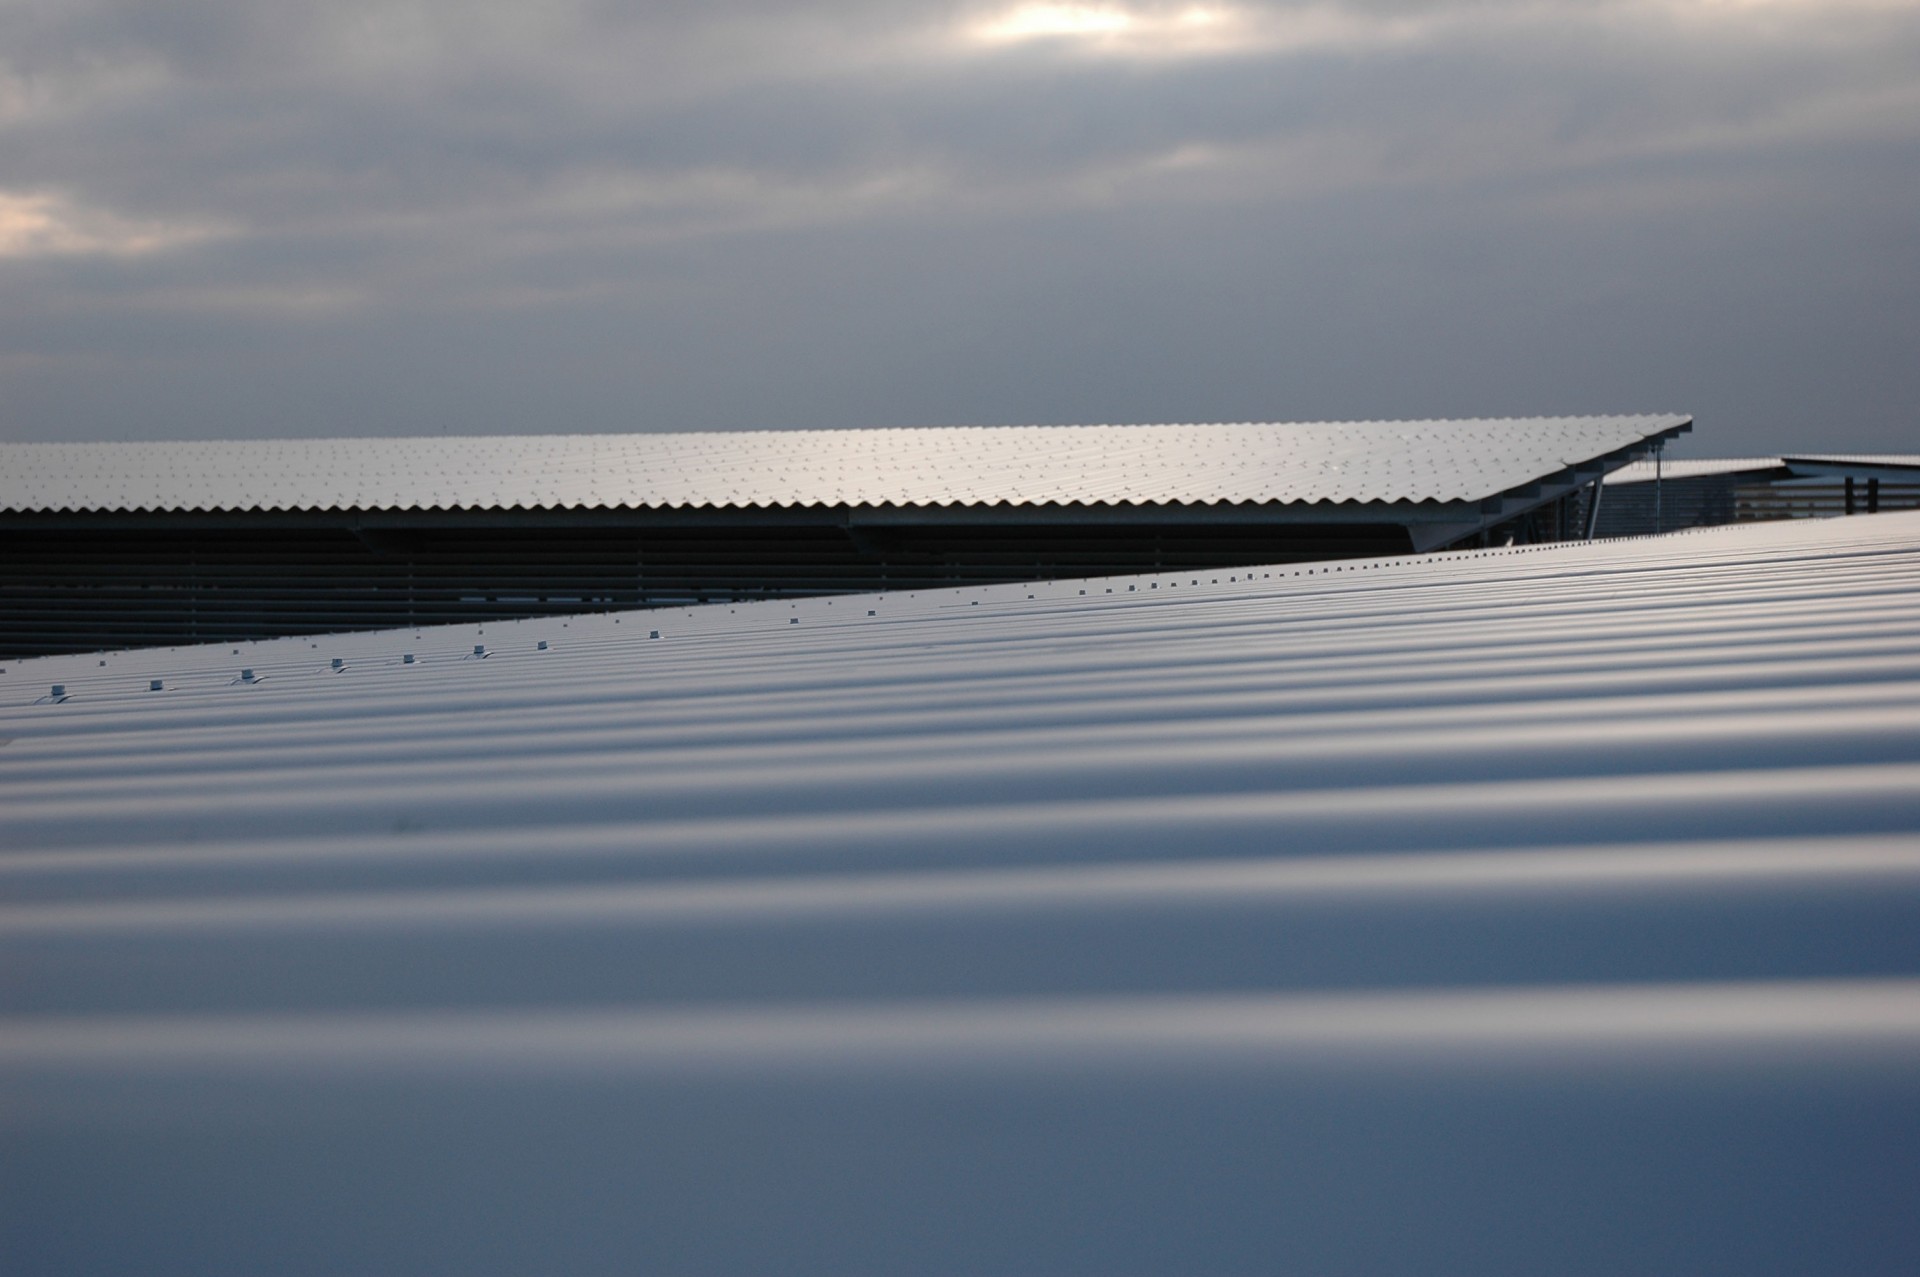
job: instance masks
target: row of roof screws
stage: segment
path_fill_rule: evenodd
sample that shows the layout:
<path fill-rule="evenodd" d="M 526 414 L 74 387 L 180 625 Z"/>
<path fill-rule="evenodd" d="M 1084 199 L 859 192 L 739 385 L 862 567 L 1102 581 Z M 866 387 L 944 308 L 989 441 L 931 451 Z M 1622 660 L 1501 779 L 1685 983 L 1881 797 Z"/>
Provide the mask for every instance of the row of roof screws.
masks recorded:
<path fill-rule="evenodd" d="M 253 684 L 264 680 L 264 676 L 257 678 L 252 668 L 243 668 L 234 683 Z M 47 699 L 57 703 L 68 699 L 64 684 L 54 684 L 50 695 Z M 474 645 L 471 655 L 468 659 L 487 659 L 491 654 L 483 643 Z M 331 658 L 330 667 L 334 672 L 343 672 L 345 668 L 344 658 Z M 163 680 L 153 678 L 150 682 L 149 691 L 164 691 Z M 411 665 L 417 662 L 414 653 L 406 653 L 402 655 L 402 663 Z M 549 650 L 549 640 L 539 640 L 536 644 L 536 650 L 541 651 Z M 658 639 L 662 636 L 660 630 L 649 630 L 649 639 Z M 800 623 L 799 618 L 790 618 L 789 623 L 795 625 Z M 868 609 L 867 616 L 877 616 L 876 610 Z M 1189 584 L 1197 585 L 1200 583 L 1196 580 Z M 1080 594 L 1084 595 L 1086 591 L 1081 589 Z M 1137 587 L 1129 586 L 1130 591 Z M 1219 584 L 1216 578 L 1213 583 Z M 1297 571 L 1293 575 L 1300 575 Z M 1313 574 L 1311 569 L 1308 574 Z M 1108 594 L 1113 591 L 1108 589 Z M 1237 581 L 1238 578 L 1230 578 Z"/>
<path fill-rule="evenodd" d="M 491 655 L 484 644 L 475 644 L 470 658 L 484 659 Z M 331 669 L 336 672 L 343 672 L 347 665 L 343 658 L 332 658 L 330 664 Z M 411 665 L 416 663 L 416 656 L 412 653 L 403 653 L 401 659 L 403 664 Z M 544 651 L 549 649 L 548 640 L 539 640 L 536 645 L 536 650 Z"/>
<path fill-rule="evenodd" d="M 229 685 L 238 684 L 252 685 L 264 681 L 264 676 L 257 675 L 253 668 L 245 667 Z M 70 698 L 65 684 L 51 684 L 49 696 L 45 700 L 52 703 L 61 703 Z M 330 668 L 335 672 L 344 672 L 346 665 L 345 659 L 336 657 L 330 659 Z M 484 644 L 475 644 L 472 657 L 484 659 L 490 655 Z M 149 681 L 149 692 L 160 692 L 164 690 L 164 679 L 155 678 Z M 404 653 L 401 663 L 410 665 L 416 663 L 416 656 L 412 653 Z M 549 641 L 540 639 L 536 645 L 536 650 L 543 651 L 549 650 Z M 650 631 L 649 637 L 655 639 L 660 638 L 660 631 Z"/>

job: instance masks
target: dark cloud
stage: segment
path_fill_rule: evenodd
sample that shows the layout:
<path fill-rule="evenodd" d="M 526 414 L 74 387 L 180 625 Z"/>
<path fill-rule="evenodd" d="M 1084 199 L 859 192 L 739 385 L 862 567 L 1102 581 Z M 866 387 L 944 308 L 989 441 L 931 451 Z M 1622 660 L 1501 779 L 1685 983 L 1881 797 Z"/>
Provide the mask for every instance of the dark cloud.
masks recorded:
<path fill-rule="evenodd" d="M 69 438 L 1390 415 L 1686 409 L 1700 416 L 1699 452 L 1819 445 L 1911 450 L 1920 285 L 1912 175 L 1920 172 L 1920 11 L 1905 3 L 1706 0 L 1051 8 L 1012 22 L 992 5 L 269 3 L 0 5 L 0 437 Z"/>

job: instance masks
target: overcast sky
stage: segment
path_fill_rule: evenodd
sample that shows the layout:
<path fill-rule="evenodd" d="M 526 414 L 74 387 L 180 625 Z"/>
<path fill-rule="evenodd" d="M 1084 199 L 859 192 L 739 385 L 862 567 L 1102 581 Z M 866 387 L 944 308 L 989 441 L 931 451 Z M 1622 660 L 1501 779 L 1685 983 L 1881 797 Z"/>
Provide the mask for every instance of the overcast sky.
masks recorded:
<path fill-rule="evenodd" d="M 0 0 L 0 438 L 69 440 L 1682 411 L 1697 415 L 1694 455 L 1809 448 L 1920 451 L 1920 4 L 1913 0 L 1333 0 L 1327 3 L 1003 5 L 735 0 L 273 3 L 263 0 Z"/>

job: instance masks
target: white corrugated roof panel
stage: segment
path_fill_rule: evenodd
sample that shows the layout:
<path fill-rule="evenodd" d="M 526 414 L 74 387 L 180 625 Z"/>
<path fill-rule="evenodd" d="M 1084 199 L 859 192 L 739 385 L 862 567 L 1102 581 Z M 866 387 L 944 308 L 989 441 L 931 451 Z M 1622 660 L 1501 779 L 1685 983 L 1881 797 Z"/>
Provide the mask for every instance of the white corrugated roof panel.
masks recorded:
<path fill-rule="evenodd" d="M 1788 464 L 1806 463 L 1824 465 L 1900 468 L 1920 468 L 1920 454 L 1811 454 L 1799 453 L 1786 458 Z"/>
<path fill-rule="evenodd" d="M 1920 468 L 1920 456 L 1887 454 L 1815 455 L 1796 454 L 1784 457 L 1708 458 L 1666 459 L 1657 467 L 1653 460 L 1634 461 L 1608 474 L 1606 482 L 1612 484 L 1650 482 L 1659 477 L 1675 480 L 1778 470 L 1790 467 L 1842 467 L 1899 469 Z"/>
<path fill-rule="evenodd" d="M 30 1272 L 1412 1272 L 1900 1272 L 1920 1256 L 1911 1192 L 1920 1087 L 1920 513 L 1392 560 L 766 603 L 8 663 L 0 693 L 0 1103 L 11 1266 Z"/>
<path fill-rule="evenodd" d="M 1657 466 L 1651 459 L 1632 462 L 1610 473 L 1605 480 L 1608 484 L 1622 484 L 1653 482 L 1656 478 L 1675 480 L 1761 472 L 1780 469 L 1785 463 L 1780 457 L 1747 457 L 1743 458 L 1699 458 L 1665 459 Z"/>
<path fill-rule="evenodd" d="M 744 507 L 1337 502 L 1478 500 L 1622 449 L 1688 422 L 1682 416 L 1616 416 L 1447 421 L 1255 424 L 979 427 L 436 438 L 134 443 L 0 443 L 0 511 Z"/>

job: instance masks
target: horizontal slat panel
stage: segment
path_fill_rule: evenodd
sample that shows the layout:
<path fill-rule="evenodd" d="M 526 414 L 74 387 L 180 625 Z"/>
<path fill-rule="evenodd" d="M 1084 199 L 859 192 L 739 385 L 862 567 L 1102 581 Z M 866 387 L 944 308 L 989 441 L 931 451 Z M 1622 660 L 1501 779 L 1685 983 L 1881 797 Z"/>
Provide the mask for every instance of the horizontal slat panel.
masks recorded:
<path fill-rule="evenodd" d="M 516 529 L 510 521 L 493 529 L 422 528 L 371 536 L 336 527 L 116 531 L 111 527 L 0 531 L 0 657 L 294 635 L 739 599 L 786 598 L 1166 569 L 1359 556 L 1408 548 L 1403 530 L 1362 525 L 1278 531 L 1268 527 L 960 527 L 848 532 L 829 528 L 772 530 L 721 525 L 709 530 Z"/>

